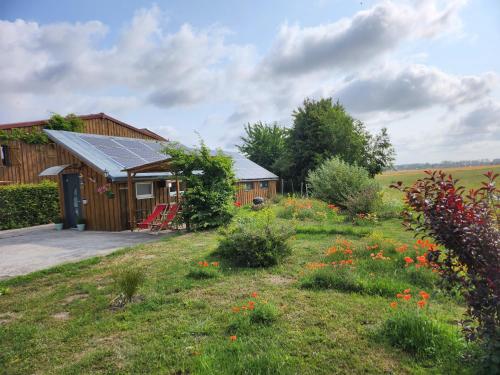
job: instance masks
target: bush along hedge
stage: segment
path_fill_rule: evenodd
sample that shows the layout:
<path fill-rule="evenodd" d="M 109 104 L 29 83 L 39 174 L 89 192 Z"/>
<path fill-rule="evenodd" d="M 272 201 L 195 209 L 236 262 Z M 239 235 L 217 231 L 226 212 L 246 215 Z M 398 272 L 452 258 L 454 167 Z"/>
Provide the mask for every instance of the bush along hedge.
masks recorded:
<path fill-rule="evenodd" d="M 0 230 L 11 229 L 44 224 L 52 222 L 58 218 L 59 214 L 58 188 L 55 182 L 45 181 L 39 184 L 25 184 L 0 186 Z"/>

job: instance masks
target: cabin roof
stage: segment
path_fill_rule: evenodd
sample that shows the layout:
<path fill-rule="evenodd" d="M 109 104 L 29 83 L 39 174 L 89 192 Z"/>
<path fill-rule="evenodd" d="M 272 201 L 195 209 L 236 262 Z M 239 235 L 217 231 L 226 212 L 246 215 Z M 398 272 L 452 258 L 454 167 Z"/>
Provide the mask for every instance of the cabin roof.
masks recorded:
<path fill-rule="evenodd" d="M 157 140 L 165 141 L 167 140 L 163 137 L 146 128 L 137 128 L 112 117 L 106 114 L 101 112 L 102 113 L 84 115 L 76 116 L 83 120 L 102 119 L 106 119 L 114 122 L 120 125 L 129 129 L 133 130 Z M 47 125 L 48 118 L 43 120 L 39 120 L 33 121 L 12 123 L 0 124 L 0 130 L 7 130 L 15 128 L 25 128 L 29 127 Z"/>
<path fill-rule="evenodd" d="M 98 171 L 109 176 L 112 181 L 120 182 L 126 180 L 127 176 L 126 169 L 139 166 L 168 160 L 169 156 L 161 152 L 168 144 L 166 141 L 159 141 L 80 133 L 43 129 L 50 139 Z M 234 160 L 234 171 L 237 179 L 241 181 L 248 180 L 273 180 L 279 177 L 236 152 L 223 151 Z M 138 178 L 167 178 L 173 174 L 167 172 L 138 173 Z"/>

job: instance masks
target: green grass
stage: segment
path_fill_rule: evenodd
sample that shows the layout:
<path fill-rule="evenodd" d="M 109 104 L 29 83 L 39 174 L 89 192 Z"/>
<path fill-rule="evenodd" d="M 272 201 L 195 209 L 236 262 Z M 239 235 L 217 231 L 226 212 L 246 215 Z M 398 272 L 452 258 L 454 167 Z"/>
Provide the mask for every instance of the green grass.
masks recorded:
<path fill-rule="evenodd" d="M 388 306 L 401 287 L 431 292 L 430 309 L 433 319 L 446 329 L 454 330 L 465 309 L 454 300 L 444 297 L 432 288 L 437 277 L 429 272 L 414 274 L 398 261 L 402 255 L 390 249 L 385 250 L 391 259 L 386 261 L 372 260 L 366 246 L 371 241 L 387 239 L 411 245 L 414 241 L 412 234 L 402 230 L 400 220 L 390 219 L 371 226 L 357 227 L 342 223 L 285 220 L 287 224 L 297 226 L 297 234 L 292 242 L 293 252 L 277 266 L 257 269 L 235 268 L 212 255 L 219 240 L 216 232 L 186 233 L 120 251 L 111 255 L 66 265 L 0 282 L 0 287 L 9 287 L 9 293 L 0 297 L 0 369 L 7 374 L 41 373 L 48 374 L 113 374 L 136 373 L 195 374 L 404 374 L 447 373 L 441 362 L 421 362 L 411 353 L 378 339 L 374 335 L 394 313 Z M 302 288 L 302 280 L 313 278 L 317 271 L 306 268 L 309 263 L 340 260 L 343 256 L 324 253 L 337 242 L 337 237 L 350 241 L 353 247 L 354 266 L 351 280 L 346 280 L 328 269 L 325 288 Z M 110 308 L 110 303 L 119 293 L 113 281 L 113 271 L 128 267 L 141 268 L 146 278 L 137 291 L 138 298 L 118 310 Z M 214 278 L 195 273 L 199 260 L 221 261 Z M 246 305 L 251 299 L 256 303 L 254 310 L 234 313 L 232 307 Z M 464 363 L 459 370 L 466 374 L 475 372 Z M 452 352 L 448 359 L 460 361 Z M 384 236 L 370 235 L 374 230 Z M 237 335 L 235 342 L 230 340 L 231 335 Z M 258 291 L 258 298 L 250 296 Z"/>
<path fill-rule="evenodd" d="M 398 181 L 402 181 L 405 186 L 410 185 L 417 179 L 425 176 L 424 170 L 409 170 L 407 171 L 389 171 L 377 176 L 376 178 L 384 187 L 384 192 L 388 199 L 399 199 L 402 194 L 395 189 L 389 189 L 390 185 Z M 489 171 L 500 173 L 500 165 L 490 166 L 468 167 L 442 169 L 447 173 L 451 173 L 453 177 L 459 179 L 462 186 L 466 187 L 466 189 L 481 187 L 481 182 L 485 181 L 483 174 Z"/>

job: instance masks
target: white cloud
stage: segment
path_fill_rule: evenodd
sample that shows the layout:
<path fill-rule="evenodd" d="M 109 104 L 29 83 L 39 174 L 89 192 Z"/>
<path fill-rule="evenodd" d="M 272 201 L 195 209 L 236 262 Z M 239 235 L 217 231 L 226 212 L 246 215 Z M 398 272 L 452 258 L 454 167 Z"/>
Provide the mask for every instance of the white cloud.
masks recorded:
<path fill-rule="evenodd" d="M 358 113 L 378 111 L 397 112 L 405 112 L 442 105 L 452 108 L 458 105 L 473 102 L 484 98 L 489 95 L 495 84 L 496 76 L 493 72 L 480 75 L 460 76 L 448 74 L 436 68 L 423 65 L 410 65 L 402 67 L 391 66 L 385 69 L 377 69 L 375 74 L 359 76 L 347 82 L 345 86 L 334 94 L 348 109 Z"/>
<path fill-rule="evenodd" d="M 320 69 L 349 69 L 367 64 L 382 55 L 393 50 L 403 41 L 418 38 L 427 38 L 434 37 L 458 28 L 460 24 L 457 13 L 466 1 L 460 0 L 446 1 L 444 7 L 438 7 L 435 1 L 418 1 L 411 3 L 402 1 L 396 2 L 383 2 L 368 10 L 360 11 L 350 18 L 343 19 L 333 23 L 309 27 L 290 26 L 286 24 L 282 26 L 268 57 L 265 59 L 263 69 L 274 75 L 293 75 L 314 72 Z"/>

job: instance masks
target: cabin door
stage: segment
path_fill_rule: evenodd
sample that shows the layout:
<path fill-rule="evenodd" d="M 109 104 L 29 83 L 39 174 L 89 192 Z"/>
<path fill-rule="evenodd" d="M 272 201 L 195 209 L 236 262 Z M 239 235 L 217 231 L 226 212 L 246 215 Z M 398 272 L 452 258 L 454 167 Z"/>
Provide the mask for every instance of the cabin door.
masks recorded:
<path fill-rule="evenodd" d="M 65 222 L 66 226 L 71 228 L 76 227 L 78 217 L 82 217 L 81 195 L 80 192 L 80 178 L 78 174 L 65 174 L 62 176 L 63 180 L 64 204 Z"/>

